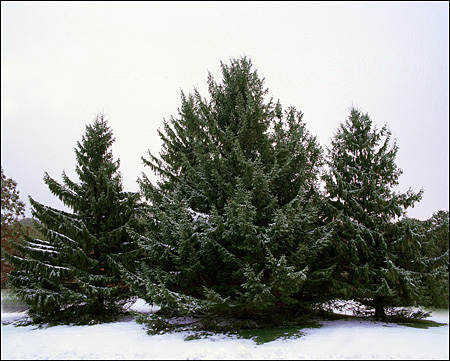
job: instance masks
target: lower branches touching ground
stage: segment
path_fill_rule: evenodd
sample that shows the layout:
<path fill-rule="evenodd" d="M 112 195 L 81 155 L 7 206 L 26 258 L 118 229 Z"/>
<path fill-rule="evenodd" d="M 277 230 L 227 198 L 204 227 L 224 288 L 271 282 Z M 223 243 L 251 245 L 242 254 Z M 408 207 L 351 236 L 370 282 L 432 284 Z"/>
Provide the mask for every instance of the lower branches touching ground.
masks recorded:
<path fill-rule="evenodd" d="M 153 314 L 146 314 L 133 312 L 137 322 L 147 326 L 147 333 L 152 334 L 158 334 L 167 332 L 184 331 L 190 330 L 195 331 L 228 332 L 234 332 L 243 330 L 267 328 L 270 327 L 292 327 L 310 325 L 315 324 L 314 313 L 296 308 L 286 308 L 273 312 L 264 312 L 254 313 L 239 312 L 233 313 L 218 311 L 194 315 L 190 317 L 165 317 L 157 312 Z"/>

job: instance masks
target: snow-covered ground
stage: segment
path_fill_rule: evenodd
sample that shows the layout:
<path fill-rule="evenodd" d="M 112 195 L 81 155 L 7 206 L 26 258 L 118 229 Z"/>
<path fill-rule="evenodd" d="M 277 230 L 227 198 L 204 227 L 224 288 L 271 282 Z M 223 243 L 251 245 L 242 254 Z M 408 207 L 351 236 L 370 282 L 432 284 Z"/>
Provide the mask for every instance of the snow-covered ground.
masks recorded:
<path fill-rule="evenodd" d="M 58 326 L 39 329 L 35 326 L 19 327 L 1 324 L 1 359 L 109 359 L 113 360 L 126 359 L 445 359 L 449 360 L 449 311 L 434 311 L 430 319 L 447 325 L 422 329 L 378 322 L 355 320 L 324 321 L 321 328 L 303 329 L 303 336 L 292 339 L 279 339 L 259 345 L 253 340 L 218 334 L 203 339 L 185 340 L 191 333 L 185 332 L 148 336 L 144 328 L 133 320 L 107 324 L 84 326 Z M 1 317 L 2 321 L 13 320 L 25 316 L 24 312 L 7 313 L 2 310 Z M 150 311 L 152 308 L 139 299 L 132 308 L 141 311 Z"/>

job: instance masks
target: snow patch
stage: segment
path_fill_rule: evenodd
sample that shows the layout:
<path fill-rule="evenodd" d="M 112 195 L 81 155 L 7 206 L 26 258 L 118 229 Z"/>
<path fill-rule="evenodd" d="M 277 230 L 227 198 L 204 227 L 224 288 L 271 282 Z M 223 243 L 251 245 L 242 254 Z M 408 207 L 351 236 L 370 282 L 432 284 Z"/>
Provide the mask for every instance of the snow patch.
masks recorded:
<path fill-rule="evenodd" d="M 196 211 L 190 208 L 187 208 L 188 213 L 190 214 L 193 219 L 194 222 L 197 222 L 198 220 L 203 221 L 203 220 L 208 221 L 210 217 L 210 215 L 208 214 Z"/>
<path fill-rule="evenodd" d="M 130 310 L 137 312 L 146 313 L 154 313 L 160 310 L 160 307 L 156 305 L 151 305 L 147 303 L 144 299 L 140 298 L 138 298 L 134 304 L 130 307 Z"/>
<path fill-rule="evenodd" d="M 447 324 L 445 326 L 422 329 L 387 323 L 353 319 L 321 322 L 322 328 L 302 329 L 304 336 L 293 339 L 280 339 L 259 345 L 253 340 L 220 334 L 212 334 L 205 338 L 195 339 L 189 331 L 148 336 L 144 327 L 134 321 L 127 321 L 87 326 L 57 326 L 39 329 L 35 326 L 15 327 L 11 324 L 5 326 L 4 321 L 12 321 L 26 316 L 25 312 L 6 313 L 1 311 L 1 359 L 8 359 L 136 359 L 310 359 L 449 359 L 449 310 L 435 310 L 429 319 Z M 158 308 L 137 298 L 130 309 L 140 312 L 154 312 Z"/>

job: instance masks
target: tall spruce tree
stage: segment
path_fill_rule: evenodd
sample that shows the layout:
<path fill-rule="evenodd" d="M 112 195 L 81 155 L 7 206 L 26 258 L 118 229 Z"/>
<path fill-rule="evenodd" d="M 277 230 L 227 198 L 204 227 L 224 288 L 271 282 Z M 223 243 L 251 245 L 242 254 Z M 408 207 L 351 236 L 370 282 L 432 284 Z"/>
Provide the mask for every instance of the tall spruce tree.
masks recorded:
<path fill-rule="evenodd" d="M 324 177 L 326 184 L 328 221 L 333 234 L 331 249 L 327 249 L 327 262 L 334 267 L 328 291 L 334 297 L 346 300 L 354 299 L 374 308 L 376 318 L 385 318 L 387 306 L 409 306 L 426 302 L 429 294 L 429 279 L 434 275 L 430 264 L 434 262 L 425 255 L 420 245 L 424 240 L 424 235 L 414 231 L 417 230 L 408 219 L 398 223 L 399 217 L 405 216 L 405 210 L 421 199 L 423 190 L 415 193 L 410 189 L 405 193 L 393 191 L 402 172 L 395 163 L 398 147 L 395 141 L 391 145 L 391 133 L 385 124 L 380 130 L 372 126 L 372 120 L 358 109 L 352 108 L 348 119 L 340 125 L 333 137 L 327 160 L 328 170 Z"/>
<path fill-rule="evenodd" d="M 123 191 L 119 166 L 119 160 L 114 161 L 110 148 L 114 141 L 113 135 L 102 113 L 96 117 L 92 125 L 87 125 L 85 134 L 75 149 L 77 161 L 76 171 L 81 182 L 75 183 L 63 172 L 63 185 L 57 182 L 45 172 L 44 180 L 52 193 L 73 210 L 71 214 L 39 203 L 30 197 L 33 216 L 37 219 L 36 226 L 46 240 L 32 238 L 25 234 L 21 243 L 13 246 L 21 256 L 6 255 L 15 266 L 15 270 L 10 277 L 9 284 L 18 297 L 30 307 L 29 312 L 35 322 L 43 322 L 60 319 L 62 315 L 70 313 L 84 314 L 86 318 L 115 313 L 120 310 L 120 306 L 130 297 L 130 290 L 111 261 L 132 263 L 139 252 L 125 229 L 133 223 L 138 194 Z M 68 318 L 69 323 L 80 320 Z"/>
<path fill-rule="evenodd" d="M 405 218 L 400 222 L 409 222 L 412 232 L 425 235 L 421 240 L 421 250 L 427 255 L 429 259 L 427 263 L 431 269 L 431 277 L 425 278 L 428 285 L 428 297 L 421 300 L 421 306 L 437 308 L 449 308 L 449 212 L 441 210 L 434 213 L 431 218 L 425 221 L 421 221 L 416 219 Z"/>
<path fill-rule="evenodd" d="M 318 222 L 318 176 L 322 161 L 322 151 L 316 140 L 306 129 L 302 113 L 291 107 L 283 112 L 280 104 L 266 98 L 267 91 L 248 57 L 231 60 L 229 65 L 221 63 L 223 79 L 219 84 L 209 74 L 208 81 L 210 100 L 203 99 L 197 91 L 187 97 L 182 93 L 178 118 L 164 123 L 164 131 L 158 131 L 163 143 L 159 158 L 149 153 L 149 159 L 143 158 L 144 164 L 149 167 L 161 178 L 153 185 L 144 174 L 140 182 L 141 190 L 149 205 L 142 217 L 147 223 L 145 233 L 134 235 L 146 255 L 137 274 L 121 268 L 133 289 L 148 302 L 159 304 L 165 314 L 212 313 L 249 317 L 298 304 L 301 299 L 301 290 L 310 275 L 308 266 L 314 262 L 316 233 Z"/>

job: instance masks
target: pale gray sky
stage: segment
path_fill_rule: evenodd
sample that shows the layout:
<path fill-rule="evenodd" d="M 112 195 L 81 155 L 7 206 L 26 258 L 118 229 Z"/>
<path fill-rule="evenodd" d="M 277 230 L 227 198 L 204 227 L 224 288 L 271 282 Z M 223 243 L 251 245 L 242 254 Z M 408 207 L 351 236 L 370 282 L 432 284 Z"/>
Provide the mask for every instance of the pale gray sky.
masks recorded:
<path fill-rule="evenodd" d="M 449 2 L 90 2 L 17 2 L 1 1 L 1 162 L 6 176 L 17 180 L 21 199 L 27 203 L 27 216 L 31 215 L 27 197 L 31 195 L 37 201 L 61 209 L 67 209 L 49 190 L 42 178 L 44 170 L 60 182 L 63 169 L 76 182 L 74 147 L 98 112 L 106 113 L 116 139 L 113 149 L 115 159 L 120 158 L 125 190 L 138 191 L 137 179 L 143 171 L 150 176 L 154 175 L 140 163 L 149 148 L 156 155 L 162 145 L 156 131 L 164 120 L 176 115 L 180 103 L 180 90 L 190 94 L 196 87 L 204 98 L 208 96 L 206 83 L 208 71 L 221 81 L 220 62 L 245 55 L 251 58 L 272 97 L 284 106 L 294 105 L 303 112 L 307 127 L 325 148 L 338 125 L 348 117 L 350 107 L 354 105 L 367 112 L 378 127 L 387 124 L 400 145 L 396 163 L 403 171 L 398 190 L 404 192 L 410 187 L 415 191 L 425 190 L 423 200 L 408 212 L 408 216 L 426 220 L 436 211 L 449 209 Z"/>

